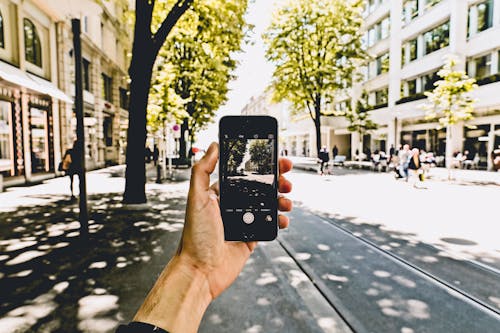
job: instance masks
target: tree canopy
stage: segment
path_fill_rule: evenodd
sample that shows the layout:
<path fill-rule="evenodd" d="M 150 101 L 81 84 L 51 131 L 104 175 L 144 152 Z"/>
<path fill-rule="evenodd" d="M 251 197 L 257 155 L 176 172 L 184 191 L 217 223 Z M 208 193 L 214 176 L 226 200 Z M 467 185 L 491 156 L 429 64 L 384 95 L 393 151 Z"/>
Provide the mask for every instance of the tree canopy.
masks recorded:
<path fill-rule="evenodd" d="M 289 100 L 295 113 L 308 112 L 316 127 L 316 145 L 318 153 L 321 147 L 321 118 L 326 104 L 334 103 L 337 92 L 351 86 L 357 65 L 367 57 L 361 42 L 361 33 L 363 1 L 359 0 L 291 0 L 275 13 L 271 24 L 265 33 L 264 38 L 267 46 L 266 57 L 276 65 L 272 80 L 271 87 L 274 101 Z"/>

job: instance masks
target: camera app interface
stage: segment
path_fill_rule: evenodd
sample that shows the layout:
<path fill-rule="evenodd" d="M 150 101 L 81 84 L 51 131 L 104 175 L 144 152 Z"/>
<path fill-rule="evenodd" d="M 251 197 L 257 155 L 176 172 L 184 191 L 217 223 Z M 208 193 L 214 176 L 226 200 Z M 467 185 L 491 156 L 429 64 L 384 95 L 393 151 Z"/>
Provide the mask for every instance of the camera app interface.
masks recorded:
<path fill-rule="evenodd" d="M 267 224 L 271 227 L 275 219 L 276 204 L 275 153 L 275 139 L 273 134 L 259 135 L 255 134 L 250 138 L 240 135 L 234 138 L 225 136 L 223 150 L 224 154 L 223 181 L 224 202 L 221 202 L 223 214 L 232 221 L 234 219 L 235 223 L 256 227 L 263 224 Z"/>

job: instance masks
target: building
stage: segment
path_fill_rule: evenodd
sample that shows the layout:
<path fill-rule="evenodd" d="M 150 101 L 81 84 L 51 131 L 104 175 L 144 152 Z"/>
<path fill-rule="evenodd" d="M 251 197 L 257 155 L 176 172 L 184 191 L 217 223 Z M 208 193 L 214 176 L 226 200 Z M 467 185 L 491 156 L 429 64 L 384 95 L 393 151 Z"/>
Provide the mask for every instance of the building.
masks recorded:
<path fill-rule="evenodd" d="M 57 166 L 65 150 L 71 147 L 76 135 L 76 122 L 73 111 L 74 89 L 74 65 L 71 26 L 71 18 L 80 18 L 82 23 L 82 45 L 83 63 L 87 167 L 94 168 L 109 164 L 124 163 L 125 130 L 127 125 L 127 54 L 130 49 L 129 33 L 119 24 L 124 8 L 120 8 L 115 2 L 104 2 L 101 6 L 90 0 L 61 2 L 56 0 L 9 0 L 0 2 L 0 172 L 10 184 L 32 182 L 55 175 Z"/>
<path fill-rule="evenodd" d="M 438 123 L 425 120 L 425 113 L 420 107 L 426 100 L 424 91 L 432 90 L 434 82 L 438 79 L 437 73 L 443 64 L 445 55 L 457 56 L 469 76 L 477 79 L 479 87 L 472 95 L 478 99 L 473 120 L 452 127 L 452 149 L 458 151 L 468 150 L 478 154 L 481 168 L 491 168 L 490 152 L 500 144 L 500 37 L 500 0 L 368 0 L 364 14 L 365 28 L 364 43 L 373 60 L 362 69 L 364 79 L 348 93 L 340 96 L 333 107 L 338 110 L 355 105 L 358 98 L 365 98 L 370 106 L 371 119 L 380 125 L 379 129 L 361 139 L 364 149 L 388 151 L 391 145 L 397 146 L 404 143 L 443 155 L 445 150 L 446 129 L 438 129 Z M 352 155 L 357 148 L 361 138 L 347 130 L 348 123 L 341 117 L 323 117 L 322 141 L 331 149 L 336 143 L 342 155 Z M 314 152 L 315 135 L 312 122 L 306 118 L 293 120 L 298 130 L 288 138 L 288 142 L 301 142 Z"/>

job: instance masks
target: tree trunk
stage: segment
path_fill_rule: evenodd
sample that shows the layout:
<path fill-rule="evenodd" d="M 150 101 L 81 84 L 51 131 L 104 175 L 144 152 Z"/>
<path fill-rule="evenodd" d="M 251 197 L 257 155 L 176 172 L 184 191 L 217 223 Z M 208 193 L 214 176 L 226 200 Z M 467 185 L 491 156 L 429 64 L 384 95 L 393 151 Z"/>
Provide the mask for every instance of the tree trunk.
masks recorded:
<path fill-rule="evenodd" d="M 188 120 L 186 117 L 181 125 L 180 133 L 181 133 L 179 140 L 179 160 L 181 163 L 185 163 L 187 159 L 187 143 L 185 137 L 185 132 L 188 131 Z"/>
<path fill-rule="evenodd" d="M 150 83 L 152 75 L 153 60 L 145 58 L 144 55 L 150 53 L 146 51 L 136 59 L 132 59 L 133 66 L 136 66 L 142 70 L 132 71 L 130 89 L 129 124 L 127 135 L 126 160 L 126 182 L 123 202 L 130 204 L 139 204 L 147 202 L 145 191 L 146 176 L 145 161 L 144 153 L 145 149 L 147 132 L 146 125 L 146 111 L 147 107 Z"/>
<path fill-rule="evenodd" d="M 321 138 L 321 102 L 320 98 L 316 98 L 315 105 L 315 117 L 314 121 L 315 127 L 316 137 L 316 141 L 317 157 L 319 157 L 319 153 L 321 149 L 322 145 Z"/>
<path fill-rule="evenodd" d="M 446 140 L 445 161 L 448 172 L 448 180 L 452 180 L 452 163 L 453 155 L 452 146 L 452 142 L 451 125 L 446 126 Z"/>

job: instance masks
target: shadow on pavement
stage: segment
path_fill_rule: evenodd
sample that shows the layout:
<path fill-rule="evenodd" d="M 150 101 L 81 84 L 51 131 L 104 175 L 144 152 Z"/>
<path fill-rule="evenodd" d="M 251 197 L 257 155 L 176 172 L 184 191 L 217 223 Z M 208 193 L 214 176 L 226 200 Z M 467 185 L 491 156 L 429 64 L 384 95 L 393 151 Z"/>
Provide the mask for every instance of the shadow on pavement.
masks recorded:
<path fill-rule="evenodd" d="M 90 216 L 88 240 L 79 237 L 78 203 L 66 200 L 58 200 L 39 207 L 19 207 L 16 212 L 0 213 L 0 221 L 4 222 L 0 234 L 0 287 L 2 291 L 0 315 L 0 332 L 108 332 L 113 330 L 121 320 L 131 318 L 147 292 L 177 246 L 184 220 L 185 196 L 180 193 L 170 193 L 158 190 L 148 190 L 150 209 L 129 211 L 121 204 L 122 196 L 115 194 L 93 195 L 89 197 Z"/>

